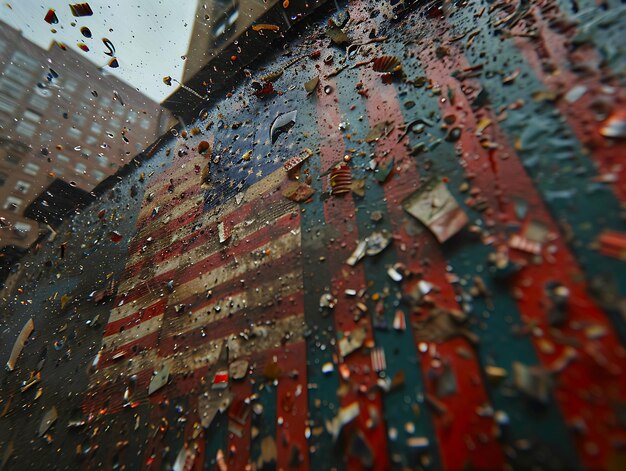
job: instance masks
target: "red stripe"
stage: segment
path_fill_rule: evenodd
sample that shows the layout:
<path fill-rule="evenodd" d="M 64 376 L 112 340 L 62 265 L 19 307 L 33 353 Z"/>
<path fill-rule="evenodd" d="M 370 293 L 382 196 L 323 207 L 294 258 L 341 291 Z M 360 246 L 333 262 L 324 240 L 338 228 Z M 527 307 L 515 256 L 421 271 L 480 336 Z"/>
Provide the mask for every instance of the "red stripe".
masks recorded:
<path fill-rule="evenodd" d="M 161 252 L 154 253 L 153 258 L 149 256 L 152 252 L 149 244 L 147 256 L 133 266 L 126 268 L 132 273 L 138 272 L 136 266 L 148 263 L 157 263 L 168 259 L 180 252 L 174 251 L 186 244 L 191 244 L 184 248 L 188 250 L 199 245 L 211 235 L 217 236 L 217 229 L 218 221 L 206 226 L 201 227 L 181 239 L 166 247 L 161 248 Z M 234 226 L 241 223 L 253 215 L 265 214 L 265 212 L 272 213 L 272 206 L 284 198 L 277 190 L 272 190 L 240 206 L 236 207 L 229 213 L 220 216 L 220 220 L 225 221 Z M 159 247 L 159 237 L 163 234 L 172 234 L 186 225 L 191 226 L 202 214 L 201 207 L 199 209 L 174 220 L 160 227 L 155 227 L 153 231 L 142 236 L 136 244 L 132 242 L 129 251 L 131 255 L 136 254 L 146 242 L 149 236 L 153 238 L 155 247 Z M 204 237 L 193 242 L 195 237 L 203 233 Z M 165 252 L 171 248 L 174 252 L 170 254 Z"/>
<path fill-rule="evenodd" d="M 303 294 L 301 288 L 296 288 L 301 291 L 291 292 L 284 296 L 289 298 L 289 302 L 277 303 L 272 306 L 265 305 L 252 307 L 236 312 L 231 316 L 227 316 L 180 334 L 174 332 L 163 337 L 159 343 L 159 356 L 168 357 L 177 352 L 179 348 L 192 349 L 203 345 L 210 341 L 225 337 L 232 334 L 237 334 L 249 330 L 252 322 L 257 325 L 267 322 L 274 322 L 286 318 L 299 312 L 303 312 Z"/>
<path fill-rule="evenodd" d="M 276 469 L 294 469 L 290 464 L 292 448 L 296 448 L 302 461 L 296 468 L 305 471 L 309 469 L 309 456 L 308 443 L 305 437 L 305 430 L 307 425 L 308 415 L 307 382 L 307 355 L 306 342 L 302 341 L 281 348 L 277 355 L 280 366 L 284 373 L 277 385 L 277 402 L 276 406 L 277 416 L 283 419 L 283 424 L 276 423 L 277 464 Z M 290 376 L 291 372 L 298 372 L 296 377 Z"/>
<path fill-rule="evenodd" d="M 141 227 L 148 224 L 154 224 L 159 222 L 168 214 L 177 207 L 183 204 L 192 202 L 201 209 L 203 209 L 203 200 L 197 198 L 195 202 L 194 202 L 193 198 L 202 194 L 204 190 L 200 186 L 196 187 L 192 187 L 176 195 L 170 200 L 166 201 L 161 204 L 157 205 L 159 208 L 157 213 L 153 215 L 154 210 L 137 220 L 136 227 Z"/>
<path fill-rule="evenodd" d="M 120 333 L 122 328 L 126 329 L 137 325 L 165 312 L 165 308 L 167 304 L 167 299 L 162 297 L 159 301 L 146 307 L 141 308 L 130 315 L 112 322 L 109 322 L 106 327 L 104 333 L 104 337 Z"/>
<path fill-rule="evenodd" d="M 157 243 L 164 234 L 170 234 L 186 225 L 190 225 L 199 218 L 204 213 L 202 205 L 197 205 L 191 208 L 181 216 L 170 221 L 166 224 L 161 224 L 157 225 L 149 222 L 149 232 L 144 234 L 145 230 L 142 223 L 135 226 L 139 228 L 138 233 L 130 243 L 128 251 L 130 256 L 134 255 L 140 251 L 146 245 L 146 250 L 150 250 L 152 244 Z M 154 239 L 152 243 L 147 243 L 150 236 Z"/>
<path fill-rule="evenodd" d="M 171 280 L 175 280 L 175 287 L 194 279 L 201 273 L 205 273 L 228 263 L 235 257 L 254 251 L 267 244 L 276 238 L 286 234 L 299 224 L 299 219 L 287 214 L 277 220 L 270 230 L 261 229 L 247 238 L 247 243 L 240 243 L 238 247 L 233 247 L 226 256 L 221 250 L 196 263 L 188 265 L 184 269 L 174 268 L 157 276 L 153 277 L 120 295 L 126 304 L 136 300 L 150 291 L 157 293 L 164 288 L 166 283 Z M 224 245 L 224 249 L 229 249 L 229 245 Z"/>
<path fill-rule="evenodd" d="M 185 300 L 180 304 L 195 304 L 200 301 L 200 305 L 193 305 L 189 311 L 198 311 L 221 297 L 232 296 L 254 288 L 272 277 L 277 278 L 297 268 L 301 262 L 301 253 L 299 248 L 286 254 L 275 262 L 262 265 L 256 270 L 256 279 L 247 279 L 247 283 L 243 286 L 236 280 L 228 280 L 213 288 L 213 296 L 209 301 L 204 293 L 195 295 Z M 238 322 L 232 318 L 228 317 L 209 324 L 206 330 L 206 337 L 202 337 L 203 328 L 199 327 L 183 335 L 187 347 L 193 347 L 201 345 L 212 339 L 219 338 L 233 331 L 232 327 L 236 325 L 242 330 L 248 327 L 247 322 Z M 110 352 L 104 351 L 100 361 L 102 368 L 116 362 L 113 358 L 117 352 L 126 352 L 125 357 L 117 361 L 126 361 L 140 352 L 133 352 L 132 347 L 137 346 L 143 348 L 156 346 L 155 332 L 145 335 L 148 343 L 142 342 L 141 338 L 120 346 Z M 114 322 L 107 327 L 107 335 L 117 334 L 120 326 L 133 324 L 139 319 L 144 322 L 155 316 L 163 313 L 166 309 L 167 299 L 161 299 L 145 311 L 143 317 L 137 313 Z M 175 352 L 174 346 L 181 343 L 175 334 L 169 335 L 159 329 L 158 336 L 162 338 L 159 343 L 160 354 L 165 357 Z M 273 310 L 266 317 L 265 306 L 257 307 L 251 306 L 235 315 L 239 315 L 245 311 L 247 318 L 257 323 L 263 320 L 273 320 Z M 299 295 L 282 296 L 289 300 L 287 307 L 294 312 L 302 312 L 303 307 L 298 304 Z M 174 306 L 168 306 L 162 325 L 168 325 L 168 318 L 182 316 L 188 316 L 187 311 L 180 314 L 175 313 Z"/>
<path fill-rule="evenodd" d="M 143 351 L 156 347 L 160 332 L 156 331 L 118 347 L 111 351 L 102 351 L 98 369 L 106 368 L 118 362 L 124 362 Z M 114 359 L 115 355 L 122 352 L 126 355 L 124 357 L 116 360 Z"/>
<path fill-rule="evenodd" d="M 279 259 L 274 262 L 261 265 L 254 272 L 254 278 L 250 279 L 248 277 L 243 285 L 238 280 L 228 280 L 211 288 L 211 295 L 209 299 L 206 292 L 195 293 L 186 298 L 179 303 L 186 306 L 186 312 L 197 312 L 205 309 L 209 306 L 215 304 L 217 300 L 222 300 L 224 305 L 228 305 L 228 298 L 236 295 L 254 290 L 273 279 L 277 279 L 291 272 L 296 271 L 300 268 L 302 263 L 301 258 L 302 254 L 298 248 L 285 254 Z M 180 314 L 175 313 L 175 306 L 169 306 L 166 314 L 168 317 L 179 317 Z M 227 307 L 222 308 L 227 311 Z"/>

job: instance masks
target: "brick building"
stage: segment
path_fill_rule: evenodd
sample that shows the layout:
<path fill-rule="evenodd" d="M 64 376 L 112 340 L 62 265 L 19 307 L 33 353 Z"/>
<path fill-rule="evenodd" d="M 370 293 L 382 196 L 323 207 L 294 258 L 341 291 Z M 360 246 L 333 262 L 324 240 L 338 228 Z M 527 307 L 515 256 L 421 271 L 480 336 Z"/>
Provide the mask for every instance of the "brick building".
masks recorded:
<path fill-rule="evenodd" d="M 19 32 L 4 23 L 0 29 L 0 247 L 13 246 L 26 249 L 37 238 L 39 223 L 24 216 L 25 209 L 57 179 L 87 192 L 130 160 L 163 132 L 169 116 L 160 106 L 127 84 L 109 74 L 103 69 L 83 58 L 81 54 L 54 43 L 46 50 L 25 39 Z"/>

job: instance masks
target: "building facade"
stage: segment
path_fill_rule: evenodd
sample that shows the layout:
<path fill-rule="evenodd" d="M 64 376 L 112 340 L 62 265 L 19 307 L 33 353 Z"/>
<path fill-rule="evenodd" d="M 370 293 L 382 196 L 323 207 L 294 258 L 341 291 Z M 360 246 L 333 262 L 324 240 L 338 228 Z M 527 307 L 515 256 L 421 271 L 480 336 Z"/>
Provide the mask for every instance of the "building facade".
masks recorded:
<path fill-rule="evenodd" d="M 129 161 L 162 133 L 169 115 L 159 105 L 128 85 L 82 57 L 80 53 L 53 42 L 47 50 L 25 39 L 18 31 L 4 24 L 0 29 L 0 248 L 12 245 L 21 248 L 28 247 L 39 235 L 39 223 L 23 216 L 24 209 L 56 179 L 60 179 L 75 187 L 88 191 Z"/>

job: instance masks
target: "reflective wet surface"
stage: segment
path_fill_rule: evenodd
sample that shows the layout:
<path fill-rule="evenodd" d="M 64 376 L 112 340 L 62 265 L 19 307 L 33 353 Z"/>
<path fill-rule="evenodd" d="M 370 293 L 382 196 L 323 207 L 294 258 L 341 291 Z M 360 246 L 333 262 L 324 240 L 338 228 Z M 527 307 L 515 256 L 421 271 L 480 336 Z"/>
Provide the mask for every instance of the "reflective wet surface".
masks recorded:
<path fill-rule="evenodd" d="M 215 68 L 203 63 L 187 81 L 163 68 L 156 75 L 162 87 L 176 89 L 163 105 L 179 119 L 115 175 L 92 189 L 92 194 L 34 245 L 12 268 L 2 292 L 0 356 L 8 361 L 0 390 L 0 449 L 6 469 L 29 469 L 53 462 L 58 468 L 221 469 L 621 469 L 625 459 L 624 376 L 626 302 L 623 50 L 618 40 L 625 10 L 621 3 L 565 2 L 356 3 L 319 6 L 289 20 L 290 3 L 268 5 L 263 14 L 288 15 L 290 31 L 264 18 L 249 22 L 238 42 L 225 44 Z M 255 47 L 246 60 L 229 48 Z"/>

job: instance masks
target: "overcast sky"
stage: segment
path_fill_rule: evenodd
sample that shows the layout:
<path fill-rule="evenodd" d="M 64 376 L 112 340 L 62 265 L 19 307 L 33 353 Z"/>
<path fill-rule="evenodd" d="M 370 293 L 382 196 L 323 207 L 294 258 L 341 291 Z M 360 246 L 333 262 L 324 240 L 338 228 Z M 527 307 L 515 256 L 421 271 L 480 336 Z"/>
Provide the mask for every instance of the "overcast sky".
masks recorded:
<path fill-rule="evenodd" d="M 11 0 L 0 5 L 0 19 L 20 30 L 26 38 L 45 48 L 54 40 L 62 42 L 99 66 L 104 64 L 111 58 L 103 53 L 107 50 L 101 40 L 104 36 L 113 43 L 120 66 L 116 69 L 106 67 L 109 72 L 127 82 L 154 100 L 160 102 L 175 90 L 163 84 L 162 77 L 168 75 L 180 80 L 183 70 L 183 59 L 188 47 L 198 0 L 121 0 L 117 2 L 106 0 L 92 0 L 88 2 L 94 12 L 93 16 L 74 17 L 69 7 L 70 1 L 54 0 L 42 1 L 30 0 Z M 52 25 L 45 22 L 44 18 L 49 8 L 55 9 L 59 22 Z M 85 38 L 79 30 L 84 26 L 88 27 L 93 35 L 91 39 Z M 85 53 L 77 47 L 78 42 L 83 42 L 91 49 Z M 56 34 L 52 33 L 51 29 L 57 29 Z"/>

